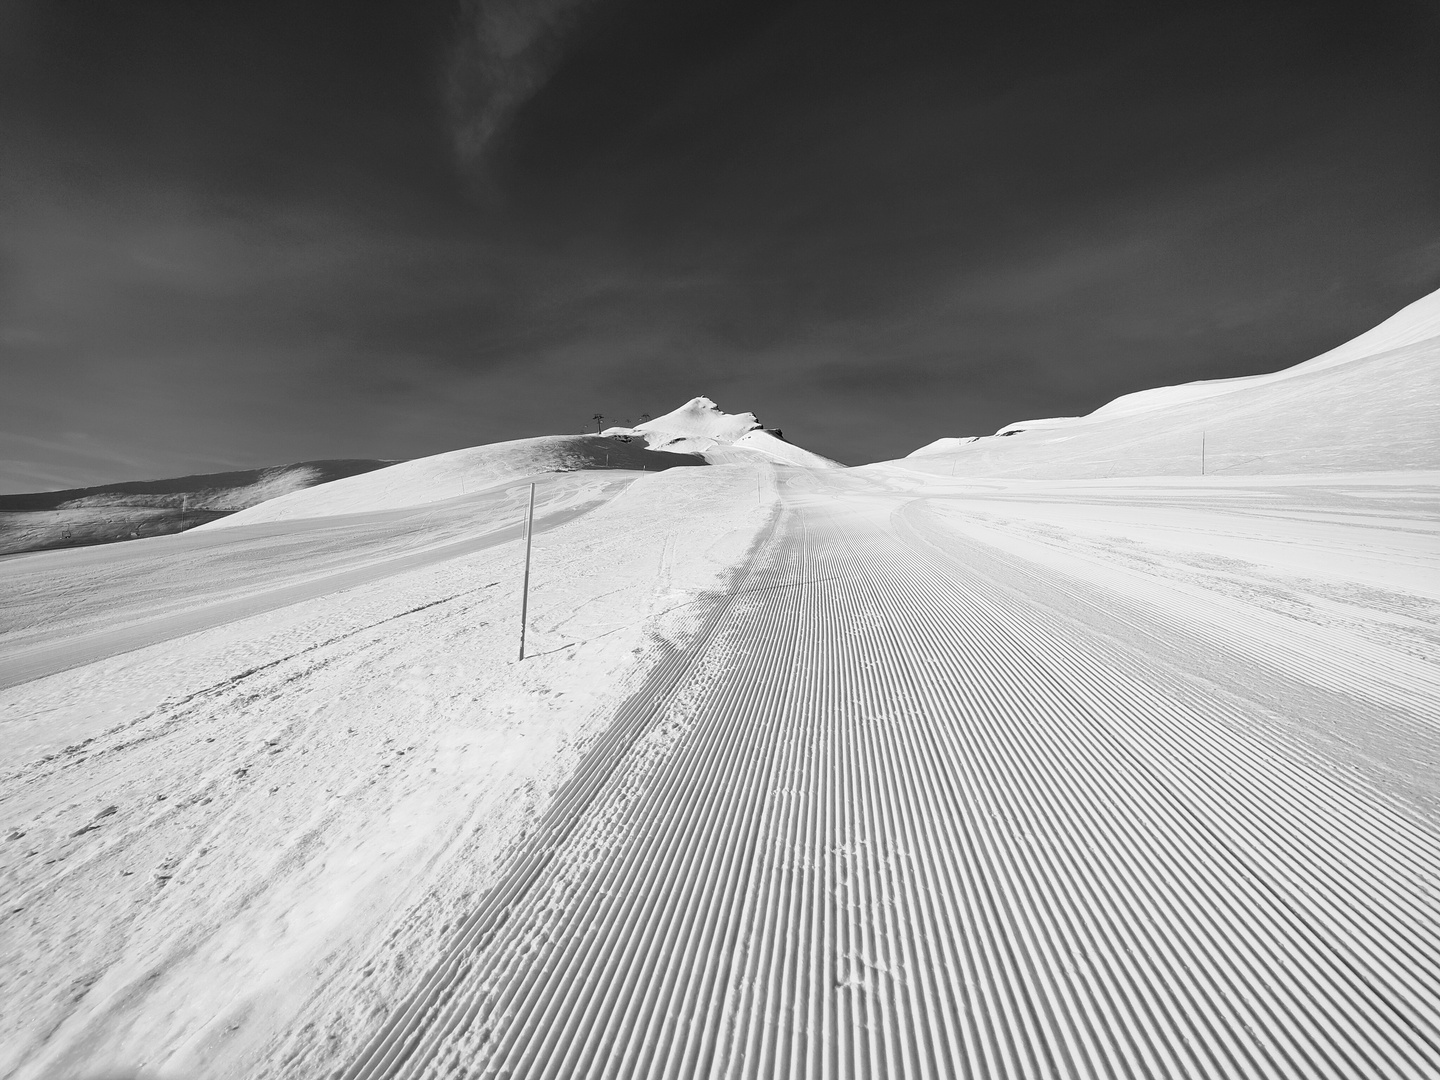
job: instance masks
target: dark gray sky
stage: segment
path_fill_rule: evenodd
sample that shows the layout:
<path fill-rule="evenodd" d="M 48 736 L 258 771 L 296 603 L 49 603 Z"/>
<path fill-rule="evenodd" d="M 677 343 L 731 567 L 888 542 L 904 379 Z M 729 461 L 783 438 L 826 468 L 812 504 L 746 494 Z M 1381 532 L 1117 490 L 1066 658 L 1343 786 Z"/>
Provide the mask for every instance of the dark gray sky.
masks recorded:
<path fill-rule="evenodd" d="M 596 410 L 619 422 L 705 393 L 729 411 L 750 410 L 800 444 L 851 463 L 895 457 L 942 435 L 987 433 L 1012 420 L 1086 412 L 1119 394 L 1152 385 L 1277 370 L 1337 344 L 1440 285 L 1440 11 L 1422 1 L 979 4 L 787 0 L 396 0 L 387 3 L 242 0 L 0 0 L 0 491 L 23 491 L 332 457 L 412 457 L 500 439 L 579 430 Z"/>

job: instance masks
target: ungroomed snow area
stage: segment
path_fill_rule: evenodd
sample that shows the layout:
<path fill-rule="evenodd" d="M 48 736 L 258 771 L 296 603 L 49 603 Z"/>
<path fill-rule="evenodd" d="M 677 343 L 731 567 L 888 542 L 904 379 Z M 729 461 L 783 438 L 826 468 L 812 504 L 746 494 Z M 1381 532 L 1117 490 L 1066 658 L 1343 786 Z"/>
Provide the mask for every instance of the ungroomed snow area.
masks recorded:
<path fill-rule="evenodd" d="M 542 440 L 428 458 L 292 494 L 188 534 L 0 559 L 0 1076 L 17 1078 L 908 1077 L 1437 1077 L 1440 1069 L 1440 442 L 1434 419 L 1440 329 L 1405 341 L 1374 331 L 1337 363 L 1011 436 L 943 441 L 917 457 L 852 469 L 795 462 L 723 425 L 690 434 L 710 465 L 653 472 L 575 461 Z M 517 662 L 523 512 L 531 481 L 538 492 L 527 657 Z M 1198 425 L 1223 437 L 1213 473 L 1199 464 Z"/>

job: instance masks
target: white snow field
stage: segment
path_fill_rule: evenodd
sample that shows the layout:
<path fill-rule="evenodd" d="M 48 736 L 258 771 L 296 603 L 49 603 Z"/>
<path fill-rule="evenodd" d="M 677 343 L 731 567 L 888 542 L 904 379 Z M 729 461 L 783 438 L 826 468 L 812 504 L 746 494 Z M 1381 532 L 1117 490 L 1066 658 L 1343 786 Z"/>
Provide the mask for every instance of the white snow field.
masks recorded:
<path fill-rule="evenodd" d="M 1432 381 L 1440 339 L 1375 342 L 1330 368 L 1137 412 L 1132 419 L 1085 423 L 1085 455 L 1050 467 L 1082 472 L 1104 458 L 1115 475 L 1045 476 L 1034 433 L 941 445 L 920 456 L 856 469 L 788 464 L 717 441 L 707 468 L 533 472 L 439 499 L 448 464 L 412 464 L 410 506 L 333 497 L 326 511 L 123 544 L 0 559 L 0 1076 L 21 1078 L 860 1077 L 1434 1077 L 1440 1074 L 1440 450 Z M 1162 438 L 1229 397 L 1230 412 L 1204 415 L 1285 468 L 1183 474 Z M 531 478 L 539 489 L 528 659 L 516 662 L 521 509 Z M 1364 418 L 1429 413 L 1386 460 Z"/>

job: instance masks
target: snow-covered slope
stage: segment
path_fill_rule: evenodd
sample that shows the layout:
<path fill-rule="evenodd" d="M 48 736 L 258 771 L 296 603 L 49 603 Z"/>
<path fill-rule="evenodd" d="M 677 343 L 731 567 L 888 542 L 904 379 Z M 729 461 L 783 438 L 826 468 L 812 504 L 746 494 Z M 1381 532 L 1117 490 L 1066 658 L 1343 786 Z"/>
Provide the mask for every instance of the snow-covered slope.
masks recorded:
<path fill-rule="evenodd" d="M 1081 417 L 1066 416 L 1068 417 L 1056 417 L 1032 419 L 1008 423 L 996 431 L 995 435 L 1004 436 L 1037 428 L 1067 426 L 1084 418 Z"/>
<path fill-rule="evenodd" d="M 911 452 L 907 457 L 911 458 L 928 456 L 934 454 L 943 453 L 957 449 L 961 446 L 977 441 L 978 436 L 969 436 L 965 437 L 942 437 Z"/>
<path fill-rule="evenodd" d="M 754 458 L 814 468 L 834 468 L 839 464 L 778 439 L 759 427 L 753 413 L 726 414 L 707 398 L 697 397 L 674 411 L 634 428 L 612 427 L 599 434 L 549 436 L 482 445 L 400 463 L 387 468 L 277 498 L 205 527 L 214 528 L 399 509 L 444 501 L 525 476 L 599 468 L 659 471 L 677 466 L 731 463 Z"/>
<path fill-rule="evenodd" d="M 665 422 L 723 468 L 620 471 L 700 460 L 602 436 L 525 440 L 441 455 L 274 500 L 294 519 L 213 530 L 0 561 L 0 1077 L 408 1078 L 739 1075 L 803 1077 L 1440 1077 L 1440 925 L 1435 918 L 1440 692 L 1440 469 L 1400 471 L 1395 462 L 1434 453 L 1436 340 L 1421 317 L 1337 359 L 1199 398 L 939 447 L 869 469 L 792 468 L 814 457 L 699 400 Z M 1185 439 L 1223 434 L 1232 448 L 1324 475 L 967 480 L 952 467 L 1177 469 Z M 534 528 L 522 537 L 527 476 L 539 476 Z"/>
<path fill-rule="evenodd" d="M 397 509 L 440 502 L 525 476 L 597 468 L 616 468 L 657 471 L 677 466 L 706 464 L 695 455 L 676 453 L 647 453 L 638 443 L 597 435 L 564 435 L 516 440 L 473 447 L 403 462 L 375 472 L 338 481 L 277 498 L 205 527 L 212 528 Z"/>
<path fill-rule="evenodd" d="M 527 659 L 516 662 L 522 567 L 517 484 L 408 511 L 218 531 L 0 560 L 0 1075 L 10 1080 L 118 1077 L 343 1077 L 358 1080 L 630 1076 L 949 1077 L 1440 1076 L 1440 928 L 1435 919 L 1440 594 L 1434 474 L 971 483 L 918 475 L 893 491 L 857 470 L 794 470 L 751 453 L 745 464 L 651 474 L 575 472 L 545 477 L 535 535 Z M 590 487 L 586 513 L 556 517 L 565 489 Z"/>
<path fill-rule="evenodd" d="M 1219 380 L 1203 380 L 1174 386 L 1154 388 L 1122 396 L 1095 410 L 1091 417 L 1126 415 L 1206 399 L 1240 390 L 1272 384 L 1330 369 L 1359 359 L 1424 343 L 1440 337 L 1440 290 L 1414 302 L 1370 330 L 1319 356 L 1277 372 Z"/>
<path fill-rule="evenodd" d="M 905 460 L 868 468 L 937 471 L 959 476 L 1062 478 L 1154 475 L 1291 473 L 1440 468 L 1440 291 L 1415 302 L 1370 331 L 1318 357 L 1275 373 L 1162 387 L 1123 396 L 1082 417 L 1035 420 L 1007 424 L 994 436 L 941 448 L 933 444 Z"/>
<path fill-rule="evenodd" d="M 761 429 L 756 429 L 748 432 L 729 446 L 718 446 L 705 453 L 705 457 L 714 464 L 730 464 L 753 458 L 757 455 L 772 462 L 808 468 L 822 468 L 826 469 L 845 468 L 842 464 L 794 445 Z"/>

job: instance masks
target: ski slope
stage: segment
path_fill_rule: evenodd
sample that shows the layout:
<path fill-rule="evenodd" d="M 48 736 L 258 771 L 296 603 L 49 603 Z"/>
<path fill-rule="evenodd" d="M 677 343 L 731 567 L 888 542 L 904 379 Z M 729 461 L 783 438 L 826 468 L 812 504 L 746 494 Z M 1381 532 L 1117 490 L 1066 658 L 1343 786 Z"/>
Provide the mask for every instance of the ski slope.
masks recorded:
<path fill-rule="evenodd" d="M 422 520 L 423 532 L 417 538 L 410 515 L 382 512 L 344 515 L 339 526 L 323 519 L 307 526 L 285 516 L 215 533 L 204 531 L 160 543 L 135 543 L 118 552 L 20 563 L 3 625 L 8 632 L 5 662 L 0 667 L 0 688 L 10 686 L 366 584 L 516 540 L 523 532 L 520 508 L 529 483 L 515 482 L 433 506 Z M 538 477 L 537 534 L 569 521 L 602 504 L 633 481 L 633 473 L 614 479 L 589 473 L 556 478 Z M 74 584 L 88 566 L 118 574 L 127 586 L 99 591 Z M 55 609 L 59 597 L 69 601 L 58 618 Z"/>
<path fill-rule="evenodd" d="M 1305 621 L 1293 630 L 1314 640 L 1280 643 L 1263 626 L 1229 635 L 1170 601 L 1187 583 L 1163 574 L 1098 586 L 1074 570 L 1006 549 L 1004 502 L 961 495 L 903 499 L 798 476 L 782 482 L 783 507 L 732 595 L 717 607 L 689 661 L 659 674 L 626 713 L 602 774 L 577 781 L 409 1000 L 355 1060 L 346 1077 L 522 1076 L 1177 1075 L 1428 1076 L 1440 1067 L 1440 941 L 1429 887 L 1438 868 L 1434 780 L 1406 752 L 1435 761 L 1435 665 Z M 1210 513 L 1262 536 L 1274 527 L 1254 488 L 1204 496 Z M 1326 494 L 1303 488 L 1276 501 L 1324 514 Z M 1396 740 L 1380 759 L 1349 744 L 1384 734 Z M 978 536 L 966 522 L 978 503 L 992 520 Z M 1356 543 L 1373 526 L 1333 525 Z"/>
<path fill-rule="evenodd" d="M 306 643 L 216 679 L 242 620 L 188 660 L 210 681 L 190 694 L 161 646 L 110 659 L 112 685 L 169 667 L 170 697 L 55 753 L 7 765 L 6 813 L 55 863 L 7 868 L 7 890 L 35 919 L 7 941 L 7 971 L 43 955 L 59 991 L 84 970 L 100 976 L 80 997 L 9 987 L 32 1034 L 6 1072 L 25 1078 L 86 1065 L 226 1076 L 744 1075 L 1431 1076 L 1439 1065 L 1440 943 L 1437 939 L 1440 561 L 1434 473 L 1138 482 L 887 485 L 846 470 L 722 466 L 660 474 L 536 540 L 568 573 L 535 596 L 538 661 L 514 665 L 509 638 L 459 629 L 514 617 L 493 548 L 367 585 L 359 629 L 336 627 L 361 598 L 331 595 L 328 615 L 297 604 L 290 627 L 248 628 Z M 704 575 L 684 555 L 708 541 L 695 517 L 751 515 Z M 64 674 L 5 690 L 6 717 L 65 696 Z M 581 596 L 615 593 L 583 629 L 572 624 Z M 691 589 L 655 589 L 656 567 L 691 577 Z"/>
<path fill-rule="evenodd" d="M 1093 424 L 1088 453 L 1123 463 L 1118 475 L 1027 476 L 1045 431 L 940 446 L 903 461 L 851 469 L 780 458 L 737 421 L 698 468 L 515 473 L 549 443 L 446 455 L 308 490 L 303 510 L 122 545 L 20 555 L 0 562 L 0 1077 L 290 1078 L 647 1077 L 1433 1077 L 1440 1074 L 1440 552 L 1440 433 L 1411 428 L 1388 459 L 1374 451 L 1367 417 L 1432 415 L 1439 396 L 1420 377 L 1437 339 L 1423 337 L 1296 376 Z M 1280 472 L 1179 473 L 1152 448 L 1225 396 L 1285 443 Z M 539 493 L 526 660 L 517 662 L 522 504 L 532 477 Z M 491 469 L 492 486 L 455 492 L 456 469 Z M 698 398 L 684 415 L 713 426 L 732 421 Z M 967 475 L 960 465 L 986 459 L 999 475 Z M 1312 425 L 1326 409 L 1355 425 Z"/>

